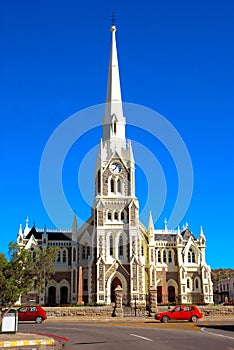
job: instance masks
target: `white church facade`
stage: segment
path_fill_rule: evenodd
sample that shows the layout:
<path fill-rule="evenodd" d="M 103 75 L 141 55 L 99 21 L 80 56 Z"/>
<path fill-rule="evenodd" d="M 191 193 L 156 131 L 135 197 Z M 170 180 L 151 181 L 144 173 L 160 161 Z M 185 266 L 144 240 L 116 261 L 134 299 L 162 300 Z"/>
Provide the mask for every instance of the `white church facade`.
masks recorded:
<path fill-rule="evenodd" d="M 83 300 L 85 303 L 110 304 L 114 301 L 114 290 L 119 284 L 123 290 L 123 303 L 127 305 L 136 303 L 143 306 L 147 304 L 150 286 L 157 287 L 157 303 L 213 303 L 213 294 L 210 268 L 207 264 L 205 255 L 206 241 L 202 228 L 197 238 L 191 232 L 187 226 L 182 230 L 169 230 L 166 225 L 162 230 L 155 229 L 152 217 L 150 212 L 148 228 L 144 226 L 139 220 L 139 203 L 135 193 L 135 163 L 131 142 L 126 140 L 125 133 L 126 119 L 123 113 L 116 42 L 116 26 L 111 26 L 111 50 L 108 76 L 107 97 L 105 113 L 103 120 L 103 136 L 100 142 L 95 171 L 95 187 L 94 202 L 90 217 L 82 227 L 77 227 L 76 214 L 74 217 L 71 230 L 38 229 L 34 226 L 30 228 L 27 219 L 25 228 L 20 227 L 17 238 L 18 245 L 33 250 L 45 246 L 55 246 L 59 248 L 59 253 L 55 262 L 55 273 L 51 281 L 47 284 L 45 294 L 39 296 L 37 301 L 41 304 L 50 305 L 77 304 L 78 298 L 78 278 L 80 266 L 82 270 Z"/>

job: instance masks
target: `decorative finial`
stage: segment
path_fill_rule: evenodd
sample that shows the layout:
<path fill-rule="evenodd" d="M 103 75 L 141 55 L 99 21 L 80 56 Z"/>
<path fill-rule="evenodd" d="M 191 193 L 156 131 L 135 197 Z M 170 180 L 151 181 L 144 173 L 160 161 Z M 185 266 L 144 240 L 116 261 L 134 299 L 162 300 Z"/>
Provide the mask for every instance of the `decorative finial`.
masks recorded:
<path fill-rule="evenodd" d="M 115 20 L 116 19 L 115 15 L 115 11 L 113 10 L 112 9 L 112 14 L 111 18 L 112 24 L 111 28 L 111 32 L 115 32 L 116 31 Z"/>
<path fill-rule="evenodd" d="M 203 229 L 203 228 L 204 227 L 200 226 L 200 236 L 204 236 Z"/>
<path fill-rule="evenodd" d="M 116 18 L 114 8 L 112 11 L 111 22 L 112 20 L 112 26 L 115 26 L 115 20 Z"/>
<path fill-rule="evenodd" d="M 167 219 L 165 217 L 164 222 L 164 229 L 166 232 L 167 228 Z"/>

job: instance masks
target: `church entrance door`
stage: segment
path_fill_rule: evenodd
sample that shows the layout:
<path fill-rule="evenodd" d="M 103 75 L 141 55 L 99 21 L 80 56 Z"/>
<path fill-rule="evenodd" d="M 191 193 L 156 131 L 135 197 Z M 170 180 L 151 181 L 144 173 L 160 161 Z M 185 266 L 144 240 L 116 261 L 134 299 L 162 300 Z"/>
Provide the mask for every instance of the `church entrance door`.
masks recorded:
<path fill-rule="evenodd" d="M 48 305 L 51 306 L 55 306 L 56 304 L 56 288 L 54 286 L 50 286 L 48 290 Z"/>
<path fill-rule="evenodd" d="M 173 302 L 177 301 L 175 299 L 175 287 L 173 286 L 169 286 L 168 289 L 168 300 L 169 302 Z"/>
<path fill-rule="evenodd" d="M 68 302 L 68 288 L 66 286 L 62 286 L 64 287 L 61 287 L 60 292 L 60 304 L 67 304 Z"/>
<path fill-rule="evenodd" d="M 111 285 L 111 302 L 115 302 L 115 292 L 114 292 L 116 287 L 118 286 L 122 287 L 122 284 L 119 278 L 117 277 L 115 277 L 112 282 Z"/>
<path fill-rule="evenodd" d="M 162 286 L 158 286 L 157 289 L 157 303 L 162 303 Z"/>

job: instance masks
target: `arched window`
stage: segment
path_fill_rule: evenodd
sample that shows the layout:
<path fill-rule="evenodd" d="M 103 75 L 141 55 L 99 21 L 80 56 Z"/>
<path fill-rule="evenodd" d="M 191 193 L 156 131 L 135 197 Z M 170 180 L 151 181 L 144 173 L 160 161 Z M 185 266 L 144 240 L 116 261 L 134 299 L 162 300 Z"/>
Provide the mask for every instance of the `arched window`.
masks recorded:
<path fill-rule="evenodd" d="M 60 263 L 61 262 L 61 258 L 60 251 L 59 249 L 57 257 L 57 262 Z"/>
<path fill-rule="evenodd" d="M 122 257 L 123 255 L 123 240 L 122 236 L 120 236 L 119 241 L 119 256 Z"/>
<path fill-rule="evenodd" d="M 115 212 L 114 215 L 114 220 L 118 220 L 118 212 Z"/>
<path fill-rule="evenodd" d="M 114 179 L 111 179 L 110 184 L 111 192 L 114 193 L 115 191 L 115 186 Z"/>
<path fill-rule="evenodd" d="M 67 259 L 67 255 L 66 250 L 63 250 L 62 257 L 62 262 L 65 263 L 66 263 Z"/>
<path fill-rule="evenodd" d="M 117 125 L 116 121 L 114 121 L 113 126 L 113 131 L 115 135 L 117 131 Z"/>
<path fill-rule="evenodd" d="M 90 255 L 90 246 L 87 246 L 87 259 Z"/>
<path fill-rule="evenodd" d="M 108 212 L 107 216 L 108 220 L 112 220 L 112 217 L 110 212 Z"/>
<path fill-rule="evenodd" d="M 163 261 L 165 264 L 167 260 L 166 259 L 166 251 L 164 249 L 163 254 Z"/>
<path fill-rule="evenodd" d="M 191 263 L 191 252 L 189 250 L 188 255 L 188 263 Z"/>
<path fill-rule="evenodd" d="M 110 241 L 110 255 L 113 256 L 113 238 L 111 235 L 110 239 L 109 243 Z"/>
<path fill-rule="evenodd" d="M 144 248 L 142 244 L 141 249 L 141 255 L 144 256 Z"/>
<path fill-rule="evenodd" d="M 122 211 L 121 214 L 121 221 L 124 221 L 125 219 L 124 211 Z"/>
<path fill-rule="evenodd" d="M 73 260 L 75 263 L 76 259 L 76 248 L 73 248 Z"/>
<path fill-rule="evenodd" d="M 199 281 L 197 277 L 195 280 L 195 289 L 198 290 L 199 288 Z"/>
<path fill-rule="evenodd" d="M 121 184 L 121 180 L 119 178 L 117 181 L 117 192 L 120 193 L 122 192 L 121 186 L 122 188 Z"/>
<path fill-rule="evenodd" d="M 158 258 L 158 262 L 161 263 L 161 253 L 159 249 L 158 251 L 158 255 L 157 253 Z"/>
<path fill-rule="evenodd" d="M 191 248 L 190 247 L 188 254 L 188 263 L 195 263 L 196 262 L 196 258 L 194 250 Z"/>
<path fill-rule="evenodd" d="M 97 176 L 97 192 L 100 193 L 101 191 L 101 180 L 100 171 L 99 169 Z"/>
<path fill-rule="evenodd" d="M 85 259 L 86 257 L 86 251 L 85 246 L 82 246 L 82 259 Z"/>
<path fill-rule="evenodd" d="M 172 263 L 172 254 L 171 250 L 169 250 L 168 255 L 168 263 Z"/>
<path fill-rule="evenodd" d="M 190 281 L 191 280 L 187 279 L 187 288 L 190 289 Z"/>

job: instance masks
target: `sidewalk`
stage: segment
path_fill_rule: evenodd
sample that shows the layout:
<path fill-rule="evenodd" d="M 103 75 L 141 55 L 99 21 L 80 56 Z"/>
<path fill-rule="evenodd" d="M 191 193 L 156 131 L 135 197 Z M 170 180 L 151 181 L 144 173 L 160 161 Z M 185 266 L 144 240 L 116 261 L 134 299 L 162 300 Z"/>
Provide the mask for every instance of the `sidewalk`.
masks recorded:
<path fill-rule="evenodd" d="M 23 346 L 48 345 L 54 345 L 55 343 L 54 339 L 46 336 L 30 333 L 21 333 L 11 334 L 3 333 L 5 334 L 0 334 L 0 349 L 6 348 L 19 347 Z"/>

